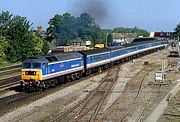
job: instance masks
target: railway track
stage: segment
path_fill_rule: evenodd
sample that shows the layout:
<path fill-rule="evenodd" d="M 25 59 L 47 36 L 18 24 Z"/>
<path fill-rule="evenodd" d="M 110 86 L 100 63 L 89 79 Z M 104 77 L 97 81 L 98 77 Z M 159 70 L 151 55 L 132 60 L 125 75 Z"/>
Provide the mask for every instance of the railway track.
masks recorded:
<path fill-rule="evenodd" d="M 104 102 L 104 100 L 107 96 L 109 92 L 108 90 L 103 90 L 108 93 L 105 96 L 104 94 L 106 93 L 98 93 L 102 95 L 97 96 L 96 94 L 98 90 L 97 90 L 102 84 L 99 85 L 94 92 L 89 93 L 85 98 L 81 100 L 73 107 L 69 109 L 63 113 L 59 114 L 59 116 L 53 120 L 54 122 L 59 121 L 80 121 L 83 119 L 81 118 L 86 118 L 85 121 L 93 122 L 94 121 L 101 121 L 107 117 L 120 103 L 128 96 L 128 92 L 132 89 L 130 88 L 136 87 L 138 90 L 136 95 L 126 112 L 123 115 L 122 113 L 122 118 L 119 118 L 119 121 L 123 121 L 125 117 L 126 117 L 137 101 L 139 96 L 144 79 L 147 75 L 153 68 L 154 67 L 149 67 L 145 66 L 140 72 L 139 71 L 127 86 L 126 87 L 123 96 L 119 97 L 105 113 L 101 114 L 103 116 L 99 116 L 99 111 L 101 107 Z M 100 100 L 91 102 L 91 99 L 99 99 Z M 110 73 L 108 73 L 108 75 L 103 79 L 106 79 L 108 78 Z M 138 89 L 137 87 L 137 83 L 139 84 Z M 101 83 L 105 82 L 102 79 L 102 81 Z M 104 96 L 100 98 L 99 97 L 99 96 Z M 83 117 L 85 116 L 90 116 L 88 117 Z M 78 109 L 79 108 L 78 112 L 76 109 Z M 113 79 L 117 80 L 116 78 Z M 90 104 L 92 105 L 87 105 Z M 87 114 L 90 113 L 89 115 Z M 105 85 L 104 83 L 103 85 Z M 122 101 L 120 102 L 118 101 Z M 77 114 L 74 114 L 75 113 Z"/>
<path fill-rule="evenodd" d="M 19 74 L 21 70 L 20 67 L 15 68 L 1 71 L 0 69 L 0 77 L 4 76 L 5 75 L 9 75 L 10 74 L 19 72 Z"/>
<path fill-rule="evenodd" d="M 86 122 L 87 121 L 94 121 L 97 115 L 99 110 L 104 102 L 105 99 L 116 82 L 118 77 L 118 72 L 119 74 L 120 67 L 116 68 L 111 68 L 110 70 L 104 79 L 103 78 L 101 82 L 100 80 L 100 84 L 97 87 L 97 88 L 90 92 L 89 93 L 85 98 L 77 102 L 77 104 L 73 106 L 73 107 L 67 110 L 63 113 L 61 113 L 52 121 L 62 121 L 60 120 L 67 121 L 78 121 L 82 119 L 83 118 L 87 118 Z M 91 112 L 93 112 L 92 116 L 88 117 L 89 115 L 87 114 Z"/>
<path fill-rule="evenodd" d="M 4 92 L 9 90 L 10 88 L 15 87 L 19 85 L 19 82 L 18 82 L 20 79 L 20 65 L 14 65 L 14 66 L 2 68 L 0 68 L 0 93 L 4 93 Z"/>
<path fill-rule="evenodd" d="M 140 84 L 136 95 L 133 100 L 130 104 L 127 109 L 122 116 L 122 118 L 121 116 L 118 120 L 121 122 L 123 121 L 131 110 L 133 108 L 137 101 L 141 90 L 144 79 L 147 74 L 146 72 L 144 75 L 144 72 L 141 76 L 140 74 L 141 79 L 142 77 Z M 139 79 L 138 78 L 138 80 L 139 80 Z M 139 76 L 138 76 L 138 77 L 139 77 Z"/>
<path fill-rule="evenodd" d="M 100 114 L 99 115 L 96 120 L 96 122 L 101 122 L 105 120 L 108 121 L 108 117 L 113 116 L 113 114 L 117 112 L 119 114 L 116 116 L 120 118 L 114 118 L 116 122 L 117 121 L 124 121 L 124 120 L 129 113 L 130 113 L 132 109 L 135 105 L 137 101 L 140 94 L 143 83 L 145 78 L 148 74 L 148 72 L 152 70 L 152 67 L 145 67 L 134 76 L 127 84 L 122 94 L 113 102 L 111 106 L 106 109 L 106 111 Z M 137 92 L 136 93 L 135 95 L 132 95 L 131 91 Z"/>
<path fill-rule="evenodd" d="M 2 72 L 8 70 L 18 69 L 19 68 L 20 70 L 21 65 L 15 65 L 11 66 L 0 68 L 0 72 Z"/>
<path fill-rule="evenodd" d="M 61 90 L 74 84 L 81 82 L 86 79 L 89 78 L 90 78 L 98 74 L 99 73 L 95 73 L 91 75 L 90 76 L 84 77 L 79 80 L 74 81 L 72 82 L 68 82 L 52 88 L 50 88 L 44 91 L 29 93 L 21 92 L 17 92 L 17 94 L 10 95 L 5 97 L 0 98 L 0 116 L 2 116 L 10 111 L 11 111 L 18 108 L 19 107 L 24 106 L 22 105 L 26 105 L 32 102 L 42 98 L 48 95 L 52 94 L 57 91 Z M 2 93 L 5 91 L 0 91 L 0 93 Z M 106 70 L 105 72 L 107 72 Z"/>
<path fill-rule="evenodd" d="M 20 76 L 21 75 L 18 75 L 16 76 L 3 79 L 0 80 L 0 98 L 1 96 L 2 95 L 6 93 L 12 91 L 10 90 L 16 91 L 20 91 L 19 87 L 20 88 L 19 86 Z"/>
<path fill-rule="evenodd" d="M 1 79 L 0 80 L 0 88 L 6 85 L 16 82 L 18 83 L 18 81 L 19 81 L 21 76 L 20 75 L 16 75 L 14 76 Z"/>
<path fill-rule="evenodd" d="M 158 92 L 154 94 L 144 108 L 141 113 L 139 117 L 138 118 L 137 122 L 139 122 L 143 121 L 144 118 L 147 111 L 149 111 L 149 108 L 155 99 L 157 99 L 159 95 L 161 87 L 161 84 L 160 84 L 157 89 L 156 92 Z"/>
<path fill-rule="evenodd" d="M 115 111 L 116 108 L 120 108 L 118 107 L 124 103 L 129 102 L 127 101 L 129 100 L 125 101 L 126 97 L 128 97 L 128 93 L 129 93 L 131 89 L 131 85 L 132 86 L 134 81 L 138 79 L 139 75 L 141 75 L 141 72 L 143 71 L 141 71 L 137 73 L 135 77 L 131 79 L 131 81 L 127 84 L 125 89 L 122 95 L 115 100 L 112 104 L 105 112 L 100 115 L 102 116 L 98 116 L 98 117 L 96 121 L 99 122 L 104 121 L 102 120 L 106 119 L 106 117 L 110 116 L 110 114 L 114 111 Z M 134 103 L 136 100 L 138 96 L 142 83 L 143 80 L 146 74 L 143 74 L 143 79 L 142 77 L 141 83 L 139 87 L 139 89 L 136 96 L 133 101 L 132 103 Z M 123 115 L 120 117 L 124 118 L 127 114 L 127 111 L 128 113 L 130 108 L 128 109 L 129 108 L 125 109 L 128 110 L 123 112 L 122 114 L 122 111 L 120 115 Z"/>

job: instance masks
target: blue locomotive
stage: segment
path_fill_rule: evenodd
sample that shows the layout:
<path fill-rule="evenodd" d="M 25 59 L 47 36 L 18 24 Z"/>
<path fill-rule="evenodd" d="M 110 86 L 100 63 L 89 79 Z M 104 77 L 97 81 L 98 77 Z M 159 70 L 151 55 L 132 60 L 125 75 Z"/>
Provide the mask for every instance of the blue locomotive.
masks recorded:
<path fill-rule="evenodd" d="M 70 53 L 62 53 L 49 55 L 41 56 L 34 56 L 29 58 L 24 61 L 23 60 L 21 72 L 22 72 L 21 78 L 23 81 L 24 88 L 25 90 L 29 90 L 31 91 L 36 89 L 37 90 L 41 90 L 50 86 L 54 86 L 61 82 L 60 81 L 64 80 L 64 77 L 67 77 L 68 80 L 72 79 L 73 80 L 78 77 L 80 78 L 82 75 L 84 68 L 84 66 L 83 55 L 77 52 L 72 52 Z"/>
<path fill-rule="evenodd" d="M 91 74 L 92 72 L 107 68 L 115 64 L 126 60 L 130 60 L 144 54 L 159 50 L 160 49 L 164 48 L 168 43 L 165 39 L 160 41 L 155 41 L 136 43 L 131 43 L 133 44 L 123 46 L 106 48 L 100 49 L 87 50 L 76 52 L 70 52 L 54 54 L 47 55 L 41 56 L 34 56 L 27 59 L 22 63 L 22 70 L 21 68 L 22 73 L 21 82 L 25 90 L 41 90 L 48 87 L 53 86 L 60 84 L 65 81 L 70 81 L 81 78 L 82 76 Z"/>

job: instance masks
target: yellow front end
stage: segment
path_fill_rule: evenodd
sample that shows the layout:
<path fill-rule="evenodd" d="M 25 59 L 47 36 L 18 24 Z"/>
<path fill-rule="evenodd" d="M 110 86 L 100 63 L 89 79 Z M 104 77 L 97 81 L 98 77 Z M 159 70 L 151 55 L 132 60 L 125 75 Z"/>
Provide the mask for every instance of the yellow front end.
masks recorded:
<path fill-rule="evenodd" d="M 21 79 L 25 81 L 33 80 L 37 81 L 41 81 L 42 79 L 42 70 L 40 69 L 21 69 Z"/>

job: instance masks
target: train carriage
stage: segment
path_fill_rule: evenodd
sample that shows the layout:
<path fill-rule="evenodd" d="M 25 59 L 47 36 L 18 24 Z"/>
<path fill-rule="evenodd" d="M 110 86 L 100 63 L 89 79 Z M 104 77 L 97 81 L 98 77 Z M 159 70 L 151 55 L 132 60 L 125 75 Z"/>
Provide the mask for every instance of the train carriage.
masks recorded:
<path fill-rule="evenodd" d="M 113 62 L 121 60 L 127 60 L 131 59 L 135 57 L 138 57 L 138 54 L 142 54 L 141 53 L 145 54 L 150 52 L 155 49 L 155 50 L 163 48 L 167 45 L 167 41 L 145 41 L 147 42 L 142 42 L 134 43 L 126 45 L 124 46 L 126 47 L 121 47 L 123 46 L 114 48 L 113 47 L 109 48 L 111 51 L 111 61 Z"/>
<path fill-rule="evenodd" d="M 84 63 L 85 61 L 84 65 L 86 73 L 89 74 L 91 72 L 93 71 L 91 70 L 98 70 L 100 68 L 107 68 L 110 63 L 111 63 L 110 54 L 110 50 L 107 48 L 102 48 L 100 49 L 87 50 L 81 51 L 80 52 L 84 57 Z"/>

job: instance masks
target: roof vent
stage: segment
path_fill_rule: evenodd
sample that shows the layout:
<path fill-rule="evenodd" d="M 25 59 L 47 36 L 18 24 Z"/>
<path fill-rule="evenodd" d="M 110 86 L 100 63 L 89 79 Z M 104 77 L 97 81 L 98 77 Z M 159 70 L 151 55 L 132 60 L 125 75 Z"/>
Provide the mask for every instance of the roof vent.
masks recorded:
<path fill-rule="evenodd" d="M 49 62 L 53 62 L 53 59 L 50 57 L 45 57 Z"/>
<path fill-rule="evenodd" d="M 26 58 L 29 59 L 39 59 L 36 57 L 28 57 L 30 58 Z"/>
<path fill-rule="evenodd" d="M 50 56 L 52 57 L 44 57 L 50 62 L 54 62 L 59 60 L 54 56 Z"/>

